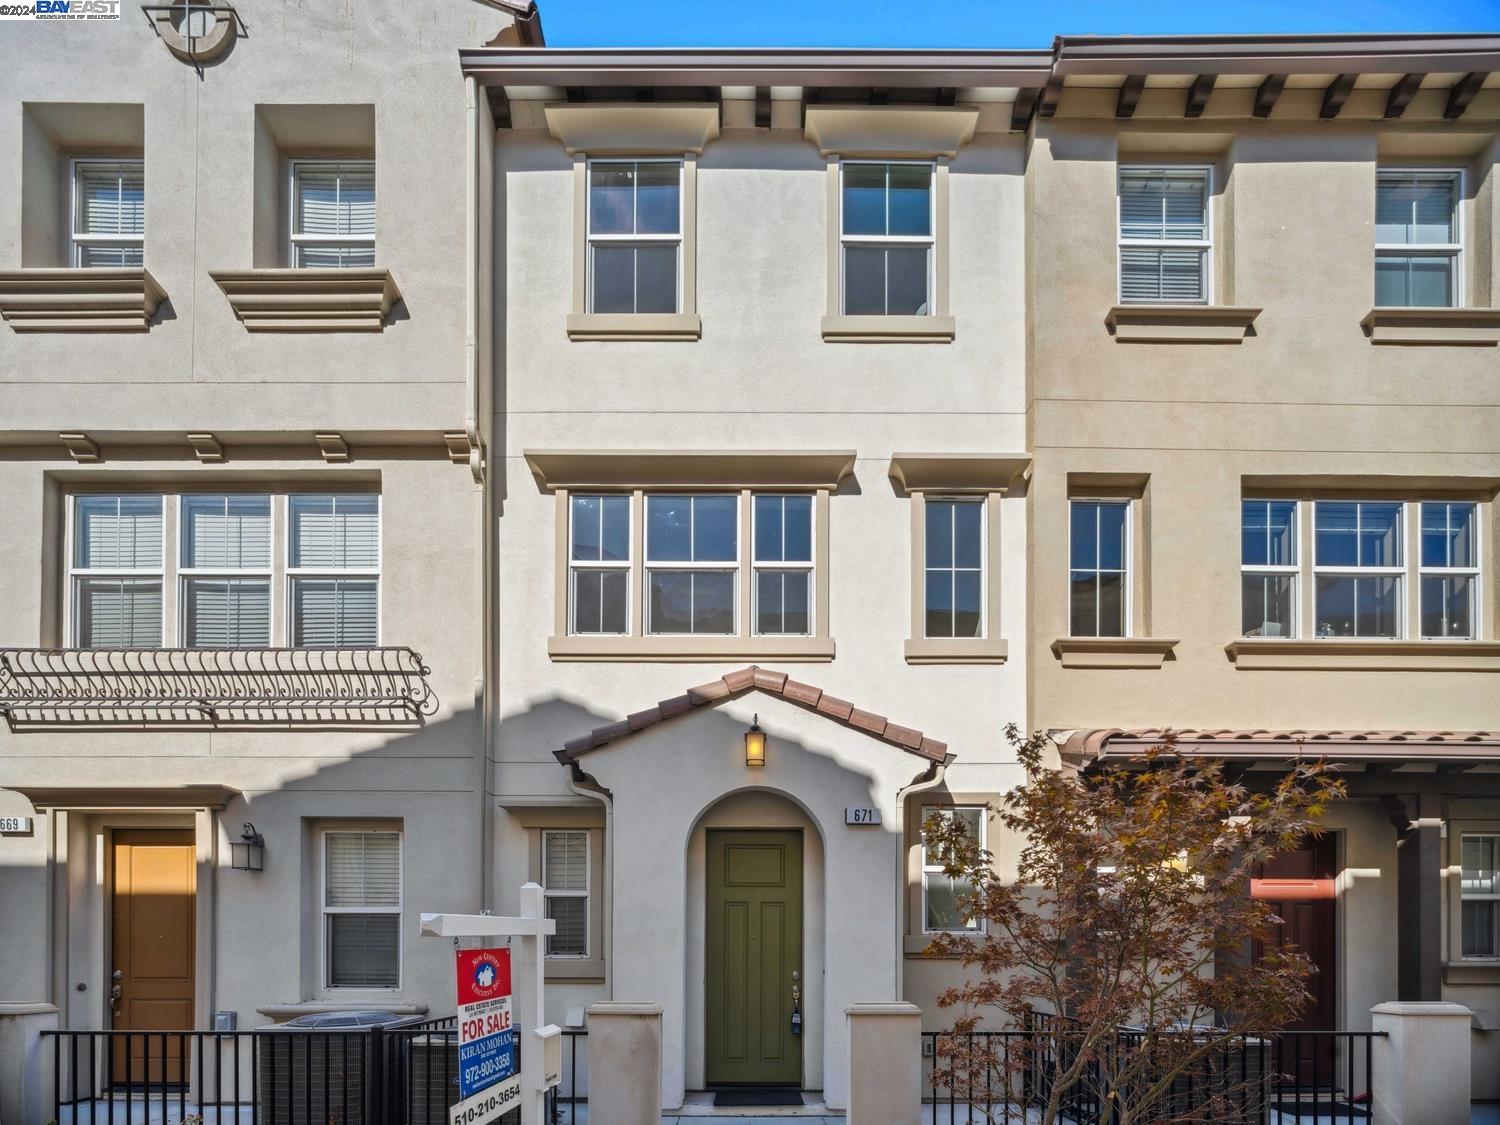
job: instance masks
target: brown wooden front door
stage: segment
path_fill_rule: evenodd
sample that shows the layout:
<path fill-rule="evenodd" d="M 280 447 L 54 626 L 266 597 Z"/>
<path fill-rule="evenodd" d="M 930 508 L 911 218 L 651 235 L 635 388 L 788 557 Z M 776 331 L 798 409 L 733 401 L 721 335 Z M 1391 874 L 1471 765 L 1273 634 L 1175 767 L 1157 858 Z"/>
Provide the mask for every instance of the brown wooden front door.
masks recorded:
<path fill-rule="evenodd" d="M 111 935 L 112 1028 L 117 1031 L 191 1030 L 194 1023 L 196 849 L 192 830 L 116 830 L 112 840 Z M 186 1080 L 185 1043 L 177 1037 L 133 1035 L 117 1037 L 113 1054 L 113 1080 L 118 1083 L 174 1083 Z"/>
<path fill-rule="evenodd" d="M 1287 1026 L 1288 1031 L 1330 1031 L 1338 1027 L 1335 924 L 1337 860 L 1335 835 L 1328 833 L 1264 864 L 1252 880 L 1252 895 L 1268 903 L 1282 921 L 1275 943 L 1257 944 L 1254 954 L 1258 959 L 1269 945 L 1279 948 L 1292 945 L 1311 959 L 1317 971 L 1304 985 L 1312 998 L 1298 1018 Z M 1281 1040 L 1282 1069 L 1303 1086 L 1326 1085 L 1333 1080 L 1333 1044 L 1331 1038 L 1290 1036 Z"/>

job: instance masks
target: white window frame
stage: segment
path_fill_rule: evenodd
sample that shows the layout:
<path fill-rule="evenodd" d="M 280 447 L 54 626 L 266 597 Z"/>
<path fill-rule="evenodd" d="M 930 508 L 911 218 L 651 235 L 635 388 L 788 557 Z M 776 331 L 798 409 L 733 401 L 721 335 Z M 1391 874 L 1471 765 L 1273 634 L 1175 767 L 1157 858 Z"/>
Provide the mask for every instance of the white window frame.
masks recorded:
<path fill-rule="evenodd" d="M 404 974 L 404 936 L 401 921 L 404 910 L 405 843 L 403 830 L 398 828 L 353 828 L 331 827 L 320 830 L 319 878 L 320 982 L 322 990 L 336 992 L 368 992 L 395 993 L 401 990 Z M 398 865 L 398 902 L 396 906 L 332 907 L 328 905 L 328 838 L 333 835 L 373 835 L 378 834 L 394 835 L 397 839 Z M 397 914 L 396 981 L 395 986 L 336 986 L 331 983 L 331 926 L 330 917 L 335 914 Z"/>
<path fill-rule="evenodd" d="M 924 639 L 944 641 L 973 641 L 989 637 L 989 599 L 986 588 L 986 566 L 989 537 L 989 506 L 984 496 L 935 494 L 924 497 L 924 517 L 922 528 L 924 539 L 922 589 L 923 606 L 922 618 Z M 927 574 L 936 571 L 955 574 L 976 571 L 980 574 L 980 633 L 975 637 L 963 637 L 953 634 L 934 636 L 927 632 Z M 925 507 L 934 503 L 972 504 L 978 507 L 980 514 L 979 540 L 980 564 L 978 568 L 953 565 L 946 567 L 933 567 L 930 561 L 932 556 L 925 538 L 926 534 Z M 950 532 L 950 561 L 956 557 L 956 530 Z"/>
<path fill-rule="evenodd" d="M 351 267 L 310 267 L 299 265 L 299 247 L 326 245 L 338 246 L 369 245 L 373 262 L 377 235 L 313 235 L 296 233 L 299 180 L 302 168 L 312 166 L 333 166 L 339 168 L 369 167 L 374 183 L 378 235 L 378 216 L 379 180 L 374 176 L 376 161 L 372 158 L 295 158 L 288 163 L 289 186 L 287 218 L 288 254 L 288 266 L 299 269 L 320 268 L 355 268 Z"/>
<path fill-rule="evenodd" d="M 926 290 L 927 294 L 926 313 L 912 314 L 867 314 L 872 315 L 936 315 L 937 223 L 937 162 L 932 160 L 892 159 L 840 160 L 838 197 L 839 281 L 838 315 L 847 315 L 846 286 L 846 249 L 851 245 L 871 245 L 887 247 L 925 247 L 927 251 Z M 929 173 L 928 187 L 929 199 L 929 232 L 928 236 L 900 235 L 851 235 L 844 232 L 844 170 L 852 165 L 901 166 L 925 167 Z M 889 224 L 890 188 L 886 185 L 887 228 Z M 887 305 L 889 298 L 889 281 L 887 267 L 886 290 Z"/>
<path fill-rule="evenodd" d="M 1241 577 L 1291 577 L 1291 615 L 1288 634 L 1280 639 L 1295 639 L 1301 635 L 1301 604 L 1303 584 L 1301 574 L 1303 557 L 1302 540 L 1302 501 L 1293 498 L 1260 496 L 1256 497 L 1242 497 L 1240 535 Z M 1268 504 L 1289 503 L 1293 506 L 1292 523 L 1292 553 L 1294 561 L 1291 565 L 1251 565 L 1243 562 L 1243 506 L 1247 503 Z M 1241 586 L 1241 618 L 1243 622 L 1243 580 Z"/>
<path fill-rule="evenodd" d="M 1495 934 L 1495 943 L 1496 953 L 1491 955 L 1463 954 L 1462 917 L 1462 908 L 1464 903 L 1486 901 L 1496 903 L 1496 929 L 1500 931 L 1500 893 L 1482 894 L 1466 893 L 1463 888 L 1463 855 L 1462 842 L 1471 837 L 1494 839 L 1496 849 L 1500 852 L 1500 832 L 1491 831 L 1461 832 L 1458 860 L 1459 874 L 1458 882 L 1459 894 L 1458 940 L 1457 944 L 1460 960 L 1468 962 L 1493 963 L 1500 960 L 1500 933 Z"/>
<path fill-rule="evenodd" d="M 1471 500 L 1430 500 L 1416 501 L 1417 561 L 1417 627 L 1423 639 L 1475 640 L 1480 636 L 1483 619 L 1483 583 L 1481 579 L 1483 559 L 1484 530 L 1481 522 L 1484 505 Z M 1462 567 L 1434 567 L 1423 564 L 1421 550 L 1422 508 L 1428 504 L 1466 504 L 1473 509 L 1473 565 Z M 1471 581 L 1471 629 L 1468 636 L 1449 636 L 1429 635 L 1423 630 L 1422 579 L 1427 576 L 1440 577 L 1469 577 Z"/>
<path fill-rule="evenodd" d="M 934 875 L 946 877 L 942 865 L 929 863 L 925 833 L 920 830 L 930 816 L 937 814 L 948 814 L 972 810 L 978 812 L 979 836 L 978 845 L 981 850 L 987 849 L 988 809 L 985 805 L 956 804 L 952 805 L 930 805 L 922 807 L 919 822 L 919 843 L 922 872 L 921 901 L 921 931 L 924 935 L 946 933 L 952 934 L 983 935 L 986 931 L 986 920 L 981 917 L 974 918 L 972 926 L 953 929 L 933 929 L 928 926 L 929 913 L 928 906 L 929 880 Z"/>
<path fill-rule="evenodd" d="M 816 633 L 816 562 L 818 549 L 817 500 L 815 495 L 804 492 L 751 491 L 751 522 L 749 550 L 751 573 L 751 631 L 754 636 L 782 637 L 811 636 Z M 756 499 L 762 496 L 772 498 L 808 497 L 809 505 L 809 559 L 805 562 L 790 561 L 786 562 L 768 561 L 762 562 L 756 557 L 758 514 Z M 801 633 L 761 633 L 758 628 L 760 615 L 758 575 L 763 571 L 797 571 L 806 573 L 808 588 L 807 630 Z M 782 509 L 783 554 L 785 541 L 785 505 Z"/>
<path fill-rule="evenodd" d="M 689 490 L 647 490 L 642 495 L 642 579 L 643 635 L 676 638 L 701 637 L 737 637 L 742 634 L 743 624 L 740 620 L 741 585 L 743 581 L 742 562 L 745 557 L 745 545 L 739 541 L 743 527 L 743 507 L 745 492 Z M 650 555 L 649 510 L 651 499 L 658 496 L 703 497 L 719 498 L 729 496 L 735 499 L 735 522 L 736 548 L 734 561 L 653 561 Z M 717 571 L 732 573 L 734 579 L 732 597 L 733 626 L 727 633 L 659 632 L 653 628 L 649 591 L 652 572 L 673 570 L 694 572 Z M 696 505 L 692 505 L 689 529 L 689 542 L 691 546 L 696 520 Z"/>
<path fill-rule="evenodd" d="M 1377 167 L 1377 194 L 1381 180 L 1408 177 L 1446 180 L 1454 184 L 1453 209 L 1453 228 L 1457 241 L 1453 243 L 1375 243 L 1371 261 L 1373 290 L 1375 259 L 1383 255 L 1410 257 L 1447 258 L 1451 260 L 1452 280 L 1452 302 L 1447 308 L 1465 308 L 1464 264 L 1463 255 L 1465 236 L 1463 216 L 1465 192 L 1465 171 L 1462 167 L 1442 166 L 1412 167 L 1386 165 Z"/>
<path fill-rule="evenodd" d="M 589 314 L 594 314 L 594 251 L 597 243 L 632 245 L 642 244 L 671 245 L 676 249 L 676 267 L 675 306 L 671 314 L 680 314 L 684 306 L 683 254 L 686 195 L 684 160 L 680 157 L 631 156 L 627 157 L 589 158 L 585 171 L 584 191 L 585 195 L 586 287 L 586 308 Z M 592 229 L 592 168 L 604 164 L 675 164 L 678 172 L 678 231 L 674 234 L 595 234 Z M 610 313 L 605 315 L 643 315 L 638 313 Z M 638 302 L 638 287 L 633 293 L 633 299 Z M 638 177 L 633 192 L 638 192 Z M 635 216 L 633 195 L 632 220 Z"/>
<path fill-rule="evenodd" d="M 274 589 L 274 551 L 275 499 L 271 493 L 219 493 L 194 491 L 178 493 L 176 497 L 177 559 L 178 576 L 177 593 L 178 645 L 188 648 L 189 620 L 187 591 L 190 579 L 264 579 L 267 591 L 268 607 L 268 625 L 266 647 L 271 647 L 277 634 Z M 263 568 L 201 568 L 188 566 L 185 560 L 186 537 L 185 508 L 188 497 L 207 496 L 225 498 L 232 495 L 264 496 L 268 504 L 267 518 L 268 528 L 267 565 Z"/>
<path fill-rule="evenodd" d="M 592 906 L 590 900 L 593 888 L 592 853 L 592 840 L 588 829 L 559 829 L 542 829 L 541 850 L 541 883 L 545 899 L 556 898 L 581 898 L 584 902 L 583 918 L 584 932 L 583 952 L 576 954 L 554 953 L 544 949 L 544 959 L 558 961 L 587 961 L 591 956 L 593 935 L 590 917 Z M 584 890 L 554 890 L 548 887 L 547 864 L 547 836 L 579 834 L 584 838 L 585 876 Z"/>
<path fill-rule="evenodd" d="M 85 268 L 81 260 L 84 248 L 94 246 L 140 247 L 144 258 L 144 213 L 142 234 L 137 235 L 109 234 L 88 234 L 80 232 L 79 225 L 81 217 L 80 200 L 80 168 L 89 165 L 133 165 L 141 167 L 144 184 L 144 159 L 140 157 L 112 157 L 93 156 L 69 158 L 69 259 L 73 268 Z"/>
<path fill-rule="evenodd" d="M 1117 249 L 1117 304 L 1126 305 L 1123 289 L 1123 250 L 1127 248 L 1170 249 L 1197 249 L 1201 251 L 1202 299 L 1190 304 L 1212 306 L 1215 300 L 1214 271 L 1214 252 L 1215 230 L 1213 214 L 1214 169 L 1212 164 L 1183 163 L 1149 164 L 1128 163 L 1117 165 L 1115 226 Z M 1194 174 L 1203 177 L 1205 240 L 1124 238 L 1122 234 L 1122 203 L 1121 182 L 1127 173 Z M 1133 306 L 1172 305 L 1178 301 L 1128 301 Z"/>
<path fill-rule="evenodd" d="M 566 623 L 568 636 L 630 636 L 635 591 L 631 575 L 635 561 L 633 557 L 634 537 L 634 501 L 630 492 L 575 492 L 568 495 L 567 508 L 568 534 L 565 562 L 568 568 Z M 627 515 L 627 556 L 625 560 L 574 560 L 573 555 L 574 533 L 574 515 L 573 500 L 580 498 L 599 498 L 620 497 L 626 501 Z M 578 570 L 620 569 L 626 573 L 625 629 L 620 632 L 596 632 L 575 630 L 576 584 Z M 602 542 L 602 507 L 600 535 Z"/>
<path fill-rule="evenodd" d="M 294 595 L 295 579 L 319 579 L 374 578 L 376 590 L 376 638 L 372 647 L 379 647 L 383 642 L 384 583 L 381 579 L 385 541 L 384 530 L 383 493 L 352 490 L 335 491 L 307 490 L 289 493 L 284 507 L 284 595 L 286 607 L 283 637 L 285 648 L 298 648 L 295 642 L 296 613 Z M 376 567 L 372 568 L 317 568 L 292 566 L 293 534 L 292 511 L 294 498 L 313 496 L 357 496 L 373 495 L 376 499 L 377 541 Z"/>
<path fill-rule="evenodd" d="M 171 541 L 168 525 L 165 493 L 100 490 L 72 492 L 68 496 L 64 549 L 67 557 L 68 591 L 65 599 L 64 632 L 73 647 L 81 647 L 80 632 L 82 622 L 78 604 L 81 580 L 95 578 L 155 578 L 159 584 L 162 603 L 162 628 L 160 642 L 161 648 L 168 645 L 168 614 L 166 573 Z M 126 496 L 155 496 L 161 505 L 162 546 L 160 567 L 155 569 L 141 568 L 91 568 L 78 566 L 75 549 L 76 544 L 77 500 L 86 497 L 106 496 L 118 498 Z"/>
<path fill-rule="evenodd" d="M 1068 608 L 1070 636 L 1101 638 L 1105 636 L 1099 632 L 1099 604 L 1097 575 L 1121 573 L 1122 632 L 1120 639 L 1132 637 L 1134 624 L 1132 610 L 1134 571 L 1134 502 L 1131 498 L 1081 495 L 1068 497 L 1068 537 L 1064 577 L 1064 603 Z M 1076 568 L 1072 564 L 1072 507 L 1076 504 L 1113 505 L 1125 508 L 1124 534 L 1122 542 L 1122 566 L 1119 570 L 1095 566 L 1089 569 L 1096 575 L 1095 598 L 1095 630 L 1092 634 L 1072 635 L 1072 573 Z M 1098 559 L 1099 523 L 1096 512 L 1096 564 Z"/>
<path fill-rule="evenodd" d="M 1318 577 L 1376 578 L 1390 576 L 1396 578 L 1396 603 L 1394 614 L 1398 628 L 1394 637 L 1355 634 L 1351 637 L 1319 637 L 1334 640 L 1399 641 L 1407 635 L 1407 605 L 1410 561 L 1408 557 L 1410 546 L 1407 542 L 1411 503 L 1407 501 L 1365 497 L 1345 499 L 1314 499 L 1311 530 L 1312 544 L 1312 589 L 1314 636 L 1318 638 Z M 1395 504 L 1398 509 L 1396 541 L 1401 560 L 1401 565 L 1383 567 L 1322 565 L 1318 559 L 1318 538 L 1317 507 L 1324 503 L 1352 503 L 1357 505 L 1355 535 L 1358 543 L 1363 504 Z"/>

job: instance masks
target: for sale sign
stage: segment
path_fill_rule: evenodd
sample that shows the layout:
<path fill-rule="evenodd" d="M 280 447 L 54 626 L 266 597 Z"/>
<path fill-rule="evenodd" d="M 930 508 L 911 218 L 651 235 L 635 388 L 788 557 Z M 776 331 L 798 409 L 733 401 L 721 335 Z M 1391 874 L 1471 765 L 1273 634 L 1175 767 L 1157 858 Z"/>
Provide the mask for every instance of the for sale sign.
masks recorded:
<path fill-rule="evenodd" d="M 459 1065 L 460 1099 L 464 1101 L 496 1084 L 517 1076 L 518 1051 L 512 1019 L 510 953 L 507 948 L 457 951 L 457 1013 L 459 1028 Z"/>

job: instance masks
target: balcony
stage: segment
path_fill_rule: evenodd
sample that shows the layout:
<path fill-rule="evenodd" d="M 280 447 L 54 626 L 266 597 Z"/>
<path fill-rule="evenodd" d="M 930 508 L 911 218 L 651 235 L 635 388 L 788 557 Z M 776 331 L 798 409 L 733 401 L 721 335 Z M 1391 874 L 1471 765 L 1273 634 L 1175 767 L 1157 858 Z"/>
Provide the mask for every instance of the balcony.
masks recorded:
<path fill-rule="evenodd" d="M 63 726 L 202 726 L 217 727 L 371 725 L 417 725 L 436 710 L 437 700 L 426 679 L 430 671 L 419 654 L 405 646 L 361 649 L 0 649 L 0 709 L 12 731 Z"/>

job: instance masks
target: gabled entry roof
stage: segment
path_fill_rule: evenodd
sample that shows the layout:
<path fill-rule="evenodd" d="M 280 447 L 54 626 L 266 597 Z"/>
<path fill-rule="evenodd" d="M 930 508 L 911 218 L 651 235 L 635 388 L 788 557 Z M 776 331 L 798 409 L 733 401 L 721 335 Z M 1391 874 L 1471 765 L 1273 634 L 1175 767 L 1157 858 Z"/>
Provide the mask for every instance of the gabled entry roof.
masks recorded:
<path fill-rule="evenodd" d="M 751 665 L 699 686 L 618 721 L 595 728 L 591 733 L 569 741 L 553 754 L 564 764 L 573 764 L 580 756 L 678 715 L 754 690 L 779 697 L 935 763 L 946 759 L 947 744 L 926 737 L 920 730 L 901 726 L 881 715 L 865 711 L 814 686 L 792 680 L 784 673 Z"/>

